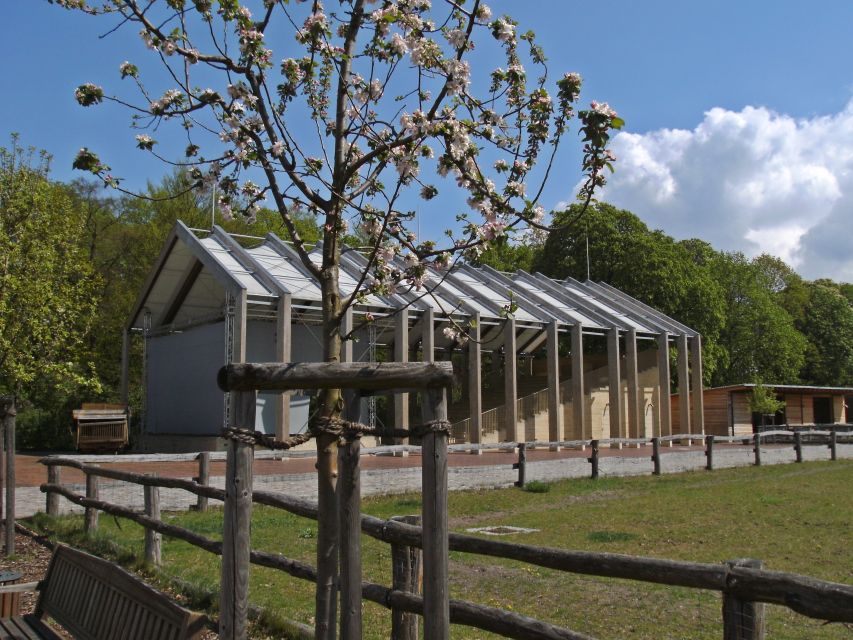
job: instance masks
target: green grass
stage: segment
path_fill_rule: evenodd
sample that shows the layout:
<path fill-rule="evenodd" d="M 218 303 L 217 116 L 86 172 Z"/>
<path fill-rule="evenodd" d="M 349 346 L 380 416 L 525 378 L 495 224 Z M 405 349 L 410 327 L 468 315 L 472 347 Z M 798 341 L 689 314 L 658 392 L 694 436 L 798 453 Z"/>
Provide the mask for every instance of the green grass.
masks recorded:
<path fill-rule="evenodd" d="M 798 573 L 853 585 L 853 550 L 849 545 L 853 495 L 853 461 L 839 461 L 725 470 L 656 477 L 585 479 L 553 483 L 545 494 L 511 489 L 450 493 L 451 530 L 463 532 L 468 528 L 505 525 L 532 528 L 539 532 L 505 536 L 501 540 L 578 550 L 603 551 L 712 563 L 743 557 L 761 558 L 768 569 Z M 716 638 L 722 637 L 719 593 L 568 574 L 520 563 L 451 552 L 451 596 L 520 612 L 601 638 Z M 313 563 L 317 523 L 261 506 L 253 512 L 252 547 Z M 313 586 L 265 568 L 252 568 L 250 600 L 270 612 L 271 616 L 312 624 Z M 218 585 L 219 560 L 184 543 L 166 539 L 163 545 L 164 567 L 155 578 L 194 586 L 203 602 Z M 137 564 L 142 551 L 142 530 L 137 525 L 102 515 L 99 536 L 87 544 L 129 565 Z M 853 638 L 853 631 L 838 625 L 825 625 L 772 605 L 767 612 L 767 636 L 774 638 Z M 390 583 L 390 549 L 386 544 L 363 537 L 364 579 L 384 584 Z M 365 499 L 363 511 L 379 517 L 417 513 L 421 506 L 417 495 Z M 221 511 L 165 515 L 168 520 L 213 538 L 221 538 Z M 41 516 L 33 524 L 54 537 L 84 544 L 79 516 L 51 520 Z M 365 638 L 390 637 L 390 614 L 384 608 L 365 603 Z M 491 638 L 490 634 L 460 626 L 452 631 L 453 638 Z"/>

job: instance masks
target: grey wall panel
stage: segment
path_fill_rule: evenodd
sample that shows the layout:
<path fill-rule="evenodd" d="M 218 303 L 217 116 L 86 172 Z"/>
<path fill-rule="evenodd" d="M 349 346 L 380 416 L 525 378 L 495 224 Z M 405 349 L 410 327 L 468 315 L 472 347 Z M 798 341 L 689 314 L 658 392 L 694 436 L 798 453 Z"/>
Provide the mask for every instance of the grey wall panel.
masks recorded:
<path fill-rule="evenodd" d="M 216 383 L 216 375 L 224 360 L 224 325 L 220 322 L 189 329 L 178 333 L 149 339 L 147 389 L 148 394 L 146 428 L 147 433 L 161 433 L 195 435 L 214 435 L 220 432 L 223 420 L 223 395 Z"/>

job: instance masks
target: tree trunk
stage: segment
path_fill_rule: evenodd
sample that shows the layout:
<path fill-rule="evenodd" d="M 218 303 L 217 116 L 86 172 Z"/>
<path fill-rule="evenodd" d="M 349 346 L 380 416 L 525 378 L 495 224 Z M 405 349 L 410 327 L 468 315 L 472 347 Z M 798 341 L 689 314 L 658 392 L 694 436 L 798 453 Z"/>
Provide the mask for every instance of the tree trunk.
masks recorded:
<path fill-rule="evenodd" d="M 338 508 L 336 485 L 338 473 L 338 444 L 336 436 L 320 433 L 316 439 L 317 455 L 318 490 L 317 579 L 315 607 L 315 640 L 334 640 L 336 636 L 339 543 Z M 340 315 L 341 303 L 338 274 L 339 252 L 333 239 L 327 236 L 323 251 L 323 268 L 321 278 L 323 306 L 323 332 L 324 362 L 339 362 L 341 357 Z M 320 392 L 318 416 L 323 417 L 338 416 L 341 412 L 342 396 L 339 389 L 327 389 Z"/>

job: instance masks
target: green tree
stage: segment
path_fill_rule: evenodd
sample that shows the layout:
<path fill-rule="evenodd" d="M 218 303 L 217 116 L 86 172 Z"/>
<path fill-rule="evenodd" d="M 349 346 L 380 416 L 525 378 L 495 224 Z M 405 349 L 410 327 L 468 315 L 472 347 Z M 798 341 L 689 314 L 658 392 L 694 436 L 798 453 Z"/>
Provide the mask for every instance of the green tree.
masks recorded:
<path fill-rule="evenodd" d="M 710 380 L 722 355 L 717 340 L 724 322 L 722 290 L 711 275 L 709 264 L 715 254 L 709 245 L 695 241 L 693 245 L 677 242 L 659 230 L 651 230 L 634 214 L 605 203 L 598 203 L 584 210 L 575 205 L 554 215 L 554 224 L 561 228 L 549 234 L 541 251 L 537 251 L 532 262 L 532 268 L 554 278 L 572 277 L 581 280 L 587 279 L 587 263 L 591 280 L 605 282 L 654 307 L 700 332 L 703 336 L 705 381 Z"/>
<path fill-rule="evenodd" d="M 802 371 L 802 381 L 808 384 L 836 386 L 844 386 L 853 385 L 853 307 L 835 283 L 815 282 L 807 286 L 808 298 L 803 317 L 799 327 L 807 341 L 805 362 Z"/>
<path fill-rule="evenodd" d="M 49 158 L 46 153 L 23 149 L 14 135 L 10 148 L 0 148 L 0 393 L 17 395 L 24 402 L 37 403 L 49 398 L 54 404 L 83 388 L 97 390 L 98 382 L 87 340 L 96 309 L 98 280 L 84 248 L 84 221 L 64 187 L 49 180 Z"/>
<path fill-rule="evenodd" d="M 805 339 L 795 326 L 791 315 L 780 305 L 772 286 L 761 269 L 740 253 L 720 253 L 712 266 L 713 275 L 725 293 L 725 323 L 720 335 L 720 344 L 725 355 L 713 378 L 713 385 L 721 385 L 748 382 L 758 379 L 771 380 L 776 384 L 797 382 L 804 361 Z"/>

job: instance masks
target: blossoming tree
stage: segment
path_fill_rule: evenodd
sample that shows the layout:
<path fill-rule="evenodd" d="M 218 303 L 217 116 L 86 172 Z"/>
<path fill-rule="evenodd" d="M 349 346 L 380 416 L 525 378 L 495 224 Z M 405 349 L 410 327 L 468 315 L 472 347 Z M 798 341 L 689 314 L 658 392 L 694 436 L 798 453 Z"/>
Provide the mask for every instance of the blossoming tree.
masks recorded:
<path fill-rule="evenodd" d="M 581 84 L 578 74 L 562 74 L 550 90 L 545 57 L 531 32 L 521 33 L 512 17 L 496 15 L 480 0 L 429 0 L 339 0 L 327 9 L 320 1 L 156 0 L 53 0 L 58 4 L 95 15 L 113 15 L 122 29 L 133 25 L 160 65 L 159 73 L 143 79 L 142 65 L 124 61 L 118 70 L 134 92 L 109 95 L 97 84 L 80 85 L 75 98 L 84 107 L 110 100 L 131 109 L 139 149 L 160 156 L 156 134 L 175 124 L 187 139 L 186 155 L 176 163 L 189 169 L 201 189 L 215 185 L 221 214 L 252 217 L 265 201 L 278 210 L 303 264 L 321 282 L 324 356 L 329 362 L 341 359 L 341 322 L 346 309 L 368 294 L 429 287 L 429 273 L 446 271 L 457 259 L 476 254 L 495 239 L 533 228 L 545 229 L 544 210 L 538 201 L 561 140 L 576 116 L 583 139 L 583 183 L 578 197 L 588 203 L 613 159 L 606 148 L 610 131 L 623 123 L 605 103 L 575 112 Z M 328 606 L 336 568 L 335 480 L 336 444 L 333 436 L 318 437 L 319 501 L 317 638 L 335 633 Z M 463 195 L 458 203 L 468 202 L 443 241 L 416 237 L 413 223 L 417 197 L 428 203 L 446 188 Z M 357 225 L 369 241 L 366 272 L 353 295 L 343 296 L 339 284 L 341 240 L 349 225 Z M 294 210 L 314 214 L 323 230 L 322 260 L 315 264 L 292 219 Z M 91 171 L 119 190 L 124 187 L 92 150 L 81 149 L 74 166 Z M 321 415 L 329 416 L 338 410 L 340 393 L 331 390 L 320 397 Z M 501 65 L 472 80 L 471 55 L 481 64 L 500 59 Z M 449 328 L 450 337 L 464 340 L 464 327 Z"/>

